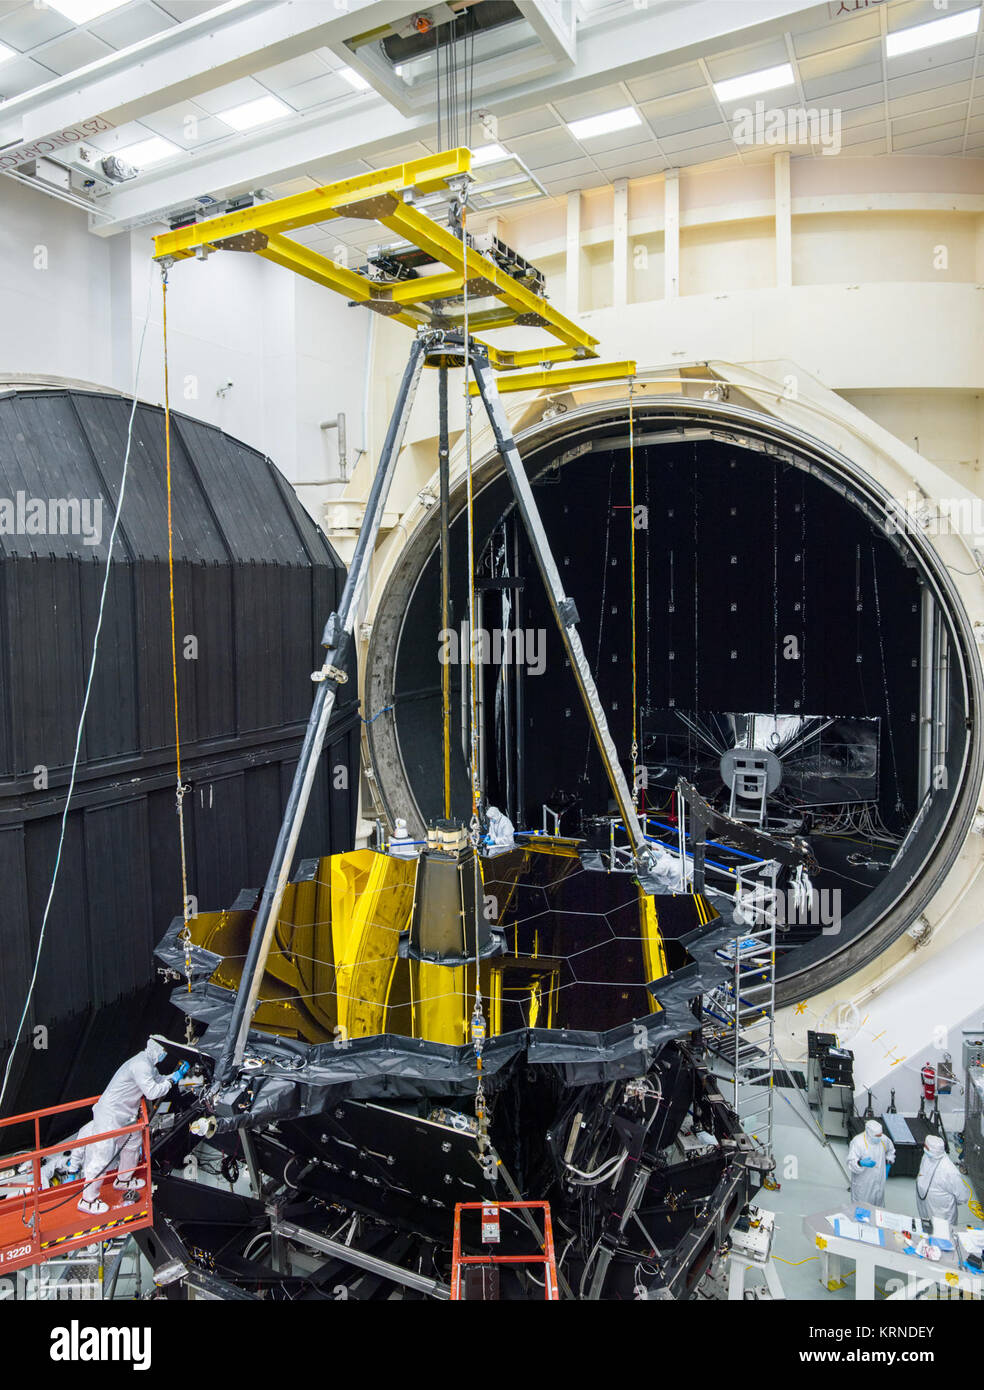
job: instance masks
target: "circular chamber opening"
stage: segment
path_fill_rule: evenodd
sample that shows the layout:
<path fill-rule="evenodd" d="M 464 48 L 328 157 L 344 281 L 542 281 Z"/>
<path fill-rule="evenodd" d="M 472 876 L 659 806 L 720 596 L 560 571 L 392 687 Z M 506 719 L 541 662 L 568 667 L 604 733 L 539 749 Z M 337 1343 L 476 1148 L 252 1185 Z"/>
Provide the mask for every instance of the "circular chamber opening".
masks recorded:
<path fill-rule="evenodd" d="M 808 902 L 785 881 L 778 908 L 777 1003 L 792 1002 L 840 980 L 867 963 L 912 923 L 941 884 L 969 830 L 983 760 L 977 717 L 983 690 L 970 624 L 949 575 L 921 532 L 908 529 L 883 489 L 848 459 L 793 427 L 728 403 L 664 398 L 633 401 L 610 401 L 546 419 L 517 438 L 564 588 L 578 606 L 579 632 L 626 776 L 636 780 L 648 835 L 678 848 L 677 780 L 686 776 L 716 808 L 778 836 L 806 836 L 818 864 Z M 477 720 L 482 774 L 488 802 L 504 809 L 518 826 L 582 837 L 605 852 L 611 848 L 615 805 L 541 579 L 497 454 L 475 467 Z M 450 673 L 452 810 L 470 817 L 467 545 L 463 486 L 451 495 L 451 624 L 442 625 L 438 508 L 411 538 L 387 584 L 373 621 L 366 684 L 372 766 L 388 814 L 406 816 L 418 829 L 443 813 L 442 663 Z M 728 891 L 744 859 L 725 838 L 708 848 L 708 883 Z"/>

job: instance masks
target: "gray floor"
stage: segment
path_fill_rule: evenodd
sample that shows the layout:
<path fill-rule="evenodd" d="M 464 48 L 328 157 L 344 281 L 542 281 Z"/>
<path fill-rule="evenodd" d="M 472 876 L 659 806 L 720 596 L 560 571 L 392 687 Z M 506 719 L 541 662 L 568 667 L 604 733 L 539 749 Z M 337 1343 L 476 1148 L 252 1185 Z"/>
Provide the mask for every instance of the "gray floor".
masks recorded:
<path fill-rule="evenodd" d="M 847 1141 L 828 1138 L 825 1147 L 814 1122 L 808 1121 L 805 1096 L 785 1088 L 775 1088 L 774 1132 L 775 1178 L 781 1184 L 778 1191 L 761 1190 L 755 1198 L 756 1204 L 776 1212 L 776 1232 L 773 1249 L 776 1265 L 786 1298 L 798 1300 L 853 1301 L 853 1273 L 847 1272 L 845 1288 L 831 1292 L 819 1283 L 820 1266 L 816 1251 L 802 1229 L 803 1215 L 848 1210 L 849 1188 L 845 1173 Z M 889 1177 L 886 1187 L 885 1208 L 904 1214 L 916 1213 L 915 1179 Z M 721 1077 L 722 1092 L 730 1101 L 732 1093 L 730 1078 Z M 746 1288 L 762 1282 L 756 1271 L 748 1275 Z M 976 1223 L 962 1204 L 959 1221 Z M 876 1277 L 876 1286 L 883 1286 L 885 1277 Z"/>

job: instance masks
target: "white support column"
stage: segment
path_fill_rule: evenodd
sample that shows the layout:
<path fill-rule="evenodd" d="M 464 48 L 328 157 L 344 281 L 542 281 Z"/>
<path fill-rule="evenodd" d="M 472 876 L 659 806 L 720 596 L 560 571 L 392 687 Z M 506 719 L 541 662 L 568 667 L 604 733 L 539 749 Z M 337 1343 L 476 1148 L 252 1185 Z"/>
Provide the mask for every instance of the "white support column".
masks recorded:
<path fill-rule="evenodd" d="M 667 300 L 679 297 L 680 275 L 680 227 L 679 170 L 668 170 L 665 175 L 664 190 L 664 265 L 665 275 L 664 296 Z"/>
<path fill-rule="evenodd" d="M 628 179 L 619 179 L 614 182 L 613 205 L 613 303 L 615 309 L 627 307 L 628 300 Z"/>
<path fill-rule="evenodd" d="M 776 282 L 778 289 L 792 288 L 791 189 L 789 151 L 780 151 L 774 157 L 775 237 L 776 263 Z"/>
<path fill-rule="evenodd" d="M 581 254 L 580 239 L 580 193 L 572 190 L 567 196 L 565 311 L 569 317 L 576 318 L 580 310 L 580 258 Z"/>

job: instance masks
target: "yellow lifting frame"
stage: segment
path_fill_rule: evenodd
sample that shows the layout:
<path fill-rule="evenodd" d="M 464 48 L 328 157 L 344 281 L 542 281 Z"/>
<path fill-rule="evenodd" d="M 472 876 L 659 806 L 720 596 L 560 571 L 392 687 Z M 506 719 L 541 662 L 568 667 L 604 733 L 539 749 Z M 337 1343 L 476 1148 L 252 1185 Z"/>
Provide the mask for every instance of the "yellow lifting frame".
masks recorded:
<path fill-rule="evenodd" d="M 403 193 L 424 194 L 448 187 L 451 181 L 470 173 L 471 151 L 461 147 L 246 208 L 156 236 L 154 260 L 179 260 L 220 249 L 252 252 L 414 329 L 427 322 L 415 308 L 463 294 L 467 279 L 469 295 L 497 301 L 499 308 L 480 312 L 472 321 L 485 329 L 519 325 L 541 328 L 556 340 L 554 345 L 512 351 L 481 342 L 494 369 L 505 371 L 595 357 L 598 340 L 550 305 L 544 298 L 514 279 L 483 253 L 463 246 L 460 238 L 406 201 Z M 448 270 L 387 286 L 346 268 L 283 234 L 337 217 L 374 220 L 434 257 Z M 605 376 L 625 375 L 608 368 Z"/>
<path fill-rule="evenodd" d="M 500 394 L 568 385 L 573 386 L 603 382 L 615 379 L 635 377 L 636 373 L 636 363 L 633 359 L 612 363 L 594 362 L 549 370 L 517 373 L 503 377 L 497 384 Z M 469 382 L 469 395 L 477 395 L 479 389 L 476 382 Z"/>

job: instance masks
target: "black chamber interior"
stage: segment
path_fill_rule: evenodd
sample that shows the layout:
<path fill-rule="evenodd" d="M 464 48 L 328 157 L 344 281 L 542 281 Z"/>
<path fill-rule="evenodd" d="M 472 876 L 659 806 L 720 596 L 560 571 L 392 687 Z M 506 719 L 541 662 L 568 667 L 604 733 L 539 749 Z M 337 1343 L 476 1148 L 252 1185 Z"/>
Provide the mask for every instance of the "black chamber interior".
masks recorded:
<path fill-rule="evenodd" d="M 825 482 L 785 461 L 720 441 L 682 441 L 635 447 L 635 506 L 647 508 L 647 527 L 636 530 L 636 683 L 640 731 L 649 710 L 774 713 L 880 719 L 879 814 L 889 830 L 902 835 L 917 810 L 920 596 L 918 574 L 866 517 Z M 579 630 L 624 768 L 631 773 L 632 699 L 630 475 L 628 450 L 597 448 L 561 465 L 543 451 L 526 464 L 565 589 L 580 610 Z M 544 674 L 524 676 L 522 744 L 526 793 L 515 817 L 519 825 L 539 827 L 543 803 L 568 810 L 563 830 L 576 834 L 579 816 L 606 813 L 614 806 L 534 560 L 520 526 L 518 572 L 524 579 L 519 624 L 543 632 Z M 442 784 L 439 555 L 435 549 L 424 568 L 408 605 L 395 666 L 394 713 L 405 771 L 425 819 L 442 815 Z M 476 544 L 480 573 L 499 568 L 516 520 L 507 479 L 500 475 L 475 498 Z M 513 742 L 497 692 L 498 670 L 484 667 L 487 800 L 506 807 L 506 759 Z M 452 665 L 452 811 L 466 820 L 472 810 L 461 733 L 461 666 Z M 866 899 L 888 903 L 887 849 L 880 870 L 840 866 L 837 881 L 849 913 Z M 457 628 L 468 613 L 466 528 L 462 514 L 451 525 L 452 625 Z M 486 593 L 483 627 L 504 626 L 499 592 Z M 656 788 L 648 804 L 660 805 L 668 794 Z M 571 446 L 570 437 L 552 447 L 558 455 Z M 850 936 L 865 928 L 855 912 Z M 799 657 L 784 657 L 793 636 Z"/>

